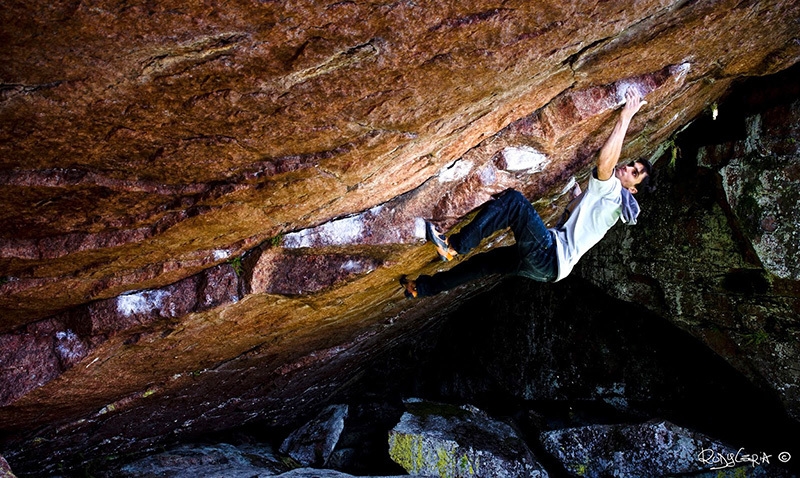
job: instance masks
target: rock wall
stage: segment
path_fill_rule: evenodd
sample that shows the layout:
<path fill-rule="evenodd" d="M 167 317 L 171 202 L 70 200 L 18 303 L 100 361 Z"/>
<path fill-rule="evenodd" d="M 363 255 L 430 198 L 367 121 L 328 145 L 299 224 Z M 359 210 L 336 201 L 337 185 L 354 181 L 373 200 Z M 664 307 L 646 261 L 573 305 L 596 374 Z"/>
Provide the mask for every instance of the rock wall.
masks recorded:
<path fill-rule="evenodd" d="M 669 1 L 574 3 L 482 2 L 294 3 L 73 3 L 11 4 L 0 12 L 5 47 L 0 54 L 0 308 L 0 360 L 0 429 L 4 454 L 14 466 L 45 472 L 99 456 L 149 449 L 194 434 L 260 420 L 288 424 L 313 409 L 360 371 L 363 363 L 415 329 L 423 328 L 474 288 L 415 304 L 403 301 L 395 283 L 399 274 L 435 271 L 429 247 L 420 247 L 420 219 L 429 218 L 450 228 L 494 193 L 513 186 L 535 199 L 544 218 L 557 214 L 560 196 L 586 172 L 609 130 L 624 90 L 637 87 L 650 102 L 632 124 L 625 156 L 651 155 L 664 140 L 719 99 L 737 78 L 779 72 L 800 59 L 797 2 Z M 521 148 L 537 160 L 519 165 L 509 148 Z"/>
<path fill-rule="evenodd" d="M 515 3 L 500 8 L 490 3 L 305 4 L 163 5 L 101 3 L 91 6 L 61 2 L 42 8 L 30 4 L 10 6 L 2 13 L 8 47 L 3 51 L 3 227 L 2 245 L 4 330 L 90 300 L 112 297 L 130 290 L 163 286 L 238 255 L 266 239 L 367 210 L 413 190 L 477 146 L 491 157 L 490 139 L 511 123 L 521 119 L 524 141 L 550 156 L 549 170 L 559 179 L 543 179 L 538 190 L 559 190 L 563 180 L 584 167 L 606 131 L 604 127 L 625 86 L 637 85 L 652 103 L 636 124 L 632 154 L 647 151 L 718 98 L 733 77 L 771 73 L 794 63 L 800 53 L 796 38 L 797 7 L 793 2 L 743 3 L 653 1 L 637 3 Z"/>

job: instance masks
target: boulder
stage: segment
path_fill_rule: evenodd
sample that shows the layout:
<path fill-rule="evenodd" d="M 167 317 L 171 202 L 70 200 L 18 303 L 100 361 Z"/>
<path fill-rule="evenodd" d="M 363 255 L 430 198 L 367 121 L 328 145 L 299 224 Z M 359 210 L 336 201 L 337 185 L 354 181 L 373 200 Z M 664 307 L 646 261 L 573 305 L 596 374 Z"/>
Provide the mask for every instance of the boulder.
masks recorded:
<path fill-rule="evenodd" d="M 270 477 L 291 478 L 351 478 L 352 475 L 329 469 L 311 468 L 300 468 L 290 469 L 293 464 L 287 463 L 266 444 L 243 444 L 235 445 L 224 443 L 215 444 L 188 444 L 176 447 L 164 452 L 150 455 L 111 471 L 104 471 L 101 476 L 124 478 L 137 478 L 145 476 L 156 476 L 164 478 L 264 478 Z M 3 478 L 14 478 L 13 475 L 0 475 Z M 372 477 L 376 478 L 392 478 L 390 477 Z"/>
<path fill-rule="evenodd" d="M 612 476 L 622 478 L 654 477 L 722 470 L 739 467 L 739 473 L 748 473 L 756 467 L 762 467 L 758 473 L 746 476 L 767 476 L 763 466 L 770 464 L 770 459 L 777 462 L 776 458 L 764 452 L 749 453 L 726 445 L 707 436 L 665 421 L 654 421 L 635 425 L 597 425 L 548 431 L 541 434 L 541 439 L 546 450 L 557 458 L 569 472 L 576 476 L 591 478 Z"/>
<path fill-rule="evenodd" d="M 327 462 L 337 443 L 344 427 L 344 423 L 348 413 L 348 405 L 331 405 L 324 410 L 316 417 L 293 432 L 285 439 L 280 447 L 280 452 L 288 455 L 303 466 L 321 466 Z"/>
<path fill-rule="evenodd" d="M 389 434 L 389 452 L 392 459 L 413 475 L 445 477 L 468 477 L 501 478 L 524 477 L 543 478 L 549 476 L 515 430 L 508 424 L 491 418 L 478 409 L 470 406 L 456 406 L 414 400 L 407 402 L 409 410 Z"/>
<path fill-rule="evenodd" d="M 133 478 L 145 476 L 154 476 L 174 478 L 194 478 L 198 477 L 213 478 L 246 478 L 274 476 L 289 470 L 271 448 L 264 445 L 236 445 L 219 443 L 217 444 L 186 444 L 161 453 L 150 455 L 121 467 L 110 475 L 122 478 Z"/>
<path fill-rule="evenodd" d="M 10 467 L 6 460 L 0 455 L 0 478 L 16 478 L 16 477 Z"/>
<path fill-rule="evenodd" d="M 276 476 L 276 478 L 355 478 L 354 475 L 328 469 L 304 468 L 299 468 Z M 386 476 L 370 476 L 358 475 L 364 478 L 402 478 L 406 475 Z"/>

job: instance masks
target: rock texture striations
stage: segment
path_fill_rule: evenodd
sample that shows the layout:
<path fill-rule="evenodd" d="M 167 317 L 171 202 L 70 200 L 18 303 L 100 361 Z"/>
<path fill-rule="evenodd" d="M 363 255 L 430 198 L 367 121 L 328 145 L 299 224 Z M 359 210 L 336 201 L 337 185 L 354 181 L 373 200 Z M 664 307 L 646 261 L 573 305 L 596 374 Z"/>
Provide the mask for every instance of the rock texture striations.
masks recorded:
<path fill-rule="evenodd" d="M 552 218 L 573 182 L 585 177 L 627 88 L 638 88 L 649 103 L 633 122 L 624 156 L 661 156 L 658 146 L 695 117 L 711 108 L 738 78 L 775 73 L 800 60 L 797 2 L 772 0 L 764 2 L 667 1 L 575 3 L 545 2 L 229 3 L 17 3 L 1 9 L 3 49 L 0 53 L 0 350 L 0 426 L 4 456 L 22 468 L 49 471 L 83 462 L 81 455 L 108 455 L 155 448 L 186 436 L 262 420 L 285 426 L 318 408 L 368 361 L 472 292 L 470 288 L 418 303 L 404 302 L 395 282 L 400 274 L 435 271 L 429 247 L 421 247 L 423 217 L 452 228 L 492 194 L 513 186 L 536 200 L 543 217 Z M 739 306 L 755 312 L 715 318 L 726 330 L 759 331 L 758 304 L 744 300 Z M 693 320 L 682 295 L 653 307 L 680 323 Z M 790 208 L 784 204 L 749 219 L 769 232 Z M 709 329 L 699 333 L 717 351 L 731 346 L 731 336 Z M 754 368 L 772 386 L 789 381 L 767 361 Z M 787 341 L 777 353 L 781 363 L 790 363 L 798 354 Z M 715 310 L 714 296 L 699 295 L 698 308 Z M 783 280 L 794 280 L 778 264 L 768 270 Z M 749 257 L 738 267 L 747 278 L 754 264 Z M 728 177 L 751 162 L 726 164 Z M 789 387 L 784 395 L 788 404 L 796 393 Z M 798 308 L 785 309 L 793 321 Z"/>

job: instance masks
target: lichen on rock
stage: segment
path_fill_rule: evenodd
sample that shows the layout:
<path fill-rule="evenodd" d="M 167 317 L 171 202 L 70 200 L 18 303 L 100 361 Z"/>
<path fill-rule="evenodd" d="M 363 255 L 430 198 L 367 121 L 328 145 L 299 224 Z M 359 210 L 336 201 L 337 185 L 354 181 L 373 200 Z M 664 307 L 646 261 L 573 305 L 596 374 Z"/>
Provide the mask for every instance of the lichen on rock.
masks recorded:
<path fill-rule="evenodd" d="M 481 411 L 471 406 L 457 407 L 411 399 L 407 404 L 410 411 L 403 415 L 400 422 L 389 434 L 389 453 L 391 458 L 412 474 L 450 478 L 477 477 L 544 477 L 548 476 L 525 443 L 509 425 L 491 418 Z"/>

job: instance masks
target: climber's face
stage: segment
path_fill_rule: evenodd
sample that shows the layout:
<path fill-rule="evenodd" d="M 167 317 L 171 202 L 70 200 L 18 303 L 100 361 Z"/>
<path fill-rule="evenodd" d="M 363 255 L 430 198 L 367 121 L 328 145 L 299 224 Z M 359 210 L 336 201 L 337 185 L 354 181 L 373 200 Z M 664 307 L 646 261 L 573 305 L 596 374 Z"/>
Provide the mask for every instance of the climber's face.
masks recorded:
<path fill-rule="evenodd" d="M 632 161 L 626 165 L 617 167 L 615 171 L 615 175 L 620 181 L 623 188 L 627 189 L 634 194 L 637 192 L 636 186 L 648 175 L 643 164 L 636 161 Z"/>

